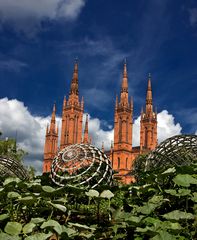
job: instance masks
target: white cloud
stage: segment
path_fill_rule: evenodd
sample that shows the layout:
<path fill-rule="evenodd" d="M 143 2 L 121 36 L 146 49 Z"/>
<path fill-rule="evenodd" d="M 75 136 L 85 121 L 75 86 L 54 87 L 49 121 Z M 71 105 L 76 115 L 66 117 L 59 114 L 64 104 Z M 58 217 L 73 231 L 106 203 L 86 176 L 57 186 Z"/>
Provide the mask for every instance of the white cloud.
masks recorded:
<path fill-rule="evenodd" d="M 175 120 L 173 115 L 168 113 L 168 111 L 166 110 L 161 111 L 163 112 L 158 113 L 158 118 L 157 116 L 158 122 L 158 141 L 159 143 L 166 139 L 172 136 L 181 134 L 182 127 L 181 127 L 180 123 L 175 123 Z"/>
<path fill-rule="evenodd" d="M 15 26 L 16 30 L 22 30 L 31 32 L 33 27 L 37 26 L 38 27 L 43 20 L 47 19 L 54 20 L 62 18 L 66 20 L 72 20 L 76 18 L 79 14 L 82 8 L 85 4 L 85 0 L 0 0 L 0 17 L 2 22 L 10 23 Z"/>
<path fill-rule="evenodd" d="M 3 137 L 15 137 L 17 130 L 17 142 L 23 149 L 29 153 L 25 158 L 25 165 L 32 165 L 37 171 L 37 173 L 41 173 L 42 169 L 42 165 L 44 144 L 46 127 L 50 120 L 50 116 L 45 117 L 37 116 L 33 116 L 23 102 L 21 102 L 15 99 L 9 101 L 6 97 L 0 100 L 0 129 L 3 133 Z M 114 130 L 108 127 L 109 130 L 102 130 L 101 125 L 102 120 L 89 116 L 89 134 L 92 139 L 92 144 L 100 148 L 104 141 L 105 151 L 110 149 L 111 142 L 113 139 Z M 179 123 L 175 123 L 173 115 L 169 114 L 166 110 L 161 111 L 163 112 L 158 113 L 158 137 L 159 143 L 165 139 L 174 135 L 181 134 L 181 127 Z M 134 121 L 133 132 L 133 146 L 139 145 L 140 116 Z M 57 117 L 57 121 L 60 125 L 61 121 L 61 117 Z M 84 123 L 85 121 L 85 113 L 84 115 Z"/>
<path fill-rule="evenodd" d="M 92 118 L 89 114 L 89 125 L 88 123 L 89 131 L 89 136 L 90 136 L 92 140 L 92 144 L 100 148 L 102 147 L 102 143 L 103 141 L 105 150 L 109 150 L 111 145 L 111 141 L 113 140 L 114 129 L 110 130 L 103 131 L 105 130 L 101 129 L 101 120 L 100 120 L 97 118 Z M 84 113 L 83 119 L 83 123 L 85 123 L 85 115 Z"/>
<path fill-rule="evenodd" d="M 171 114 L 169 114 L 167 110 L 164 110 L 157 114 L 158 126 L 158 143 L 160 143 L 163 141 L 167 138 L 172 137 L 172 136 L 181 134 L 181 131 L 182 129 L 179 123 L 175 123 L 174 118 L 175 117 Z M 134 121 L 133 130 L 133 145 L 135 146 L 139 146 L 140 142 L 140 116 Z"/>
<path fill-rule="evenodd" d="M 32 116 L 30 112 L 28 111 L 27 107 L 25 107 L 23 103 L 15 99 L 13 100 L 9 100 L 6 98 L 2 98 L 4 99 L 0 99 L 0 129 L 3 133 L 3 137 L 12 137 L 12 138 L 16 136 L 16 130 L 17 132 L 17 142 L 24 150 L 28 152 L 28 156 L 26 158 L 25 164 L 33 166 L 40 171 L 41 162 L 42 158 L 44 142 L 44 138 L 46 126 L 50 118 L 48 117 L 45 118 Z"/>
<path fill-rule="evenodd" d="M 25 158 L 25 165 L 32 165 L 36 169 L 39 174 L 42 170 L 42 165 L 44 145 L 46 127 L 50 120 L 50 116 L 45 117 L 37 116 L 33 116 L 23 102 L 21 102 L 15 99 L 9 101 L 7 98 L 0 99 L 0 129 L 3 133 L 3 137 L 7 137 L 14 138 L 17 130 L 17 141 L 20 147 L 29 153 Z M 111 141 L 113 138 L 113 130 L 105 131 L 101 129 L 101 121 L 97 118 L 90 118 L 89 123 L 89 133 L 92 138 L 92 143 L 100 148 L 103 140 L 107 150 L 110 146 Z M 57 117 L 56 119 L 60 126 L 60 132 L 61 130 L 61 118 Z"/>

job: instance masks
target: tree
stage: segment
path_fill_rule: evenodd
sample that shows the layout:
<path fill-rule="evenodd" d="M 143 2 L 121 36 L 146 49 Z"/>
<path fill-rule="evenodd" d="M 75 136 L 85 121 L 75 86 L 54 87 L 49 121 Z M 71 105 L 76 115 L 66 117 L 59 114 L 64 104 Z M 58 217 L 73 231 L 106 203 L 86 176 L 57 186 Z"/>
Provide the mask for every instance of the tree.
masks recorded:
<path fill-rule="evenodd" d="M 135 160 L 133 163 L 133 168 L 132 173 L 135 177 L 136 181 L 139 182 L 137 181 L 141 178 L 140 177 L 144 175 L 145 171 L 145 165 L 146 159 L 148 155 L 149 154 L 140 154 Z"/>
<path fill-rule="evenodd" d="M 0 139 L 0 156 L 2 156 L 15 159 L 21 162 L 22 162 L 24 157 L 27 153 L 28 152 L 26 152 L 17 146 L 16 140 L 15 139 L 7 138 L 5 139 Z M 2 135 L 1 131 L 0 134 L 1 135 Z"/>

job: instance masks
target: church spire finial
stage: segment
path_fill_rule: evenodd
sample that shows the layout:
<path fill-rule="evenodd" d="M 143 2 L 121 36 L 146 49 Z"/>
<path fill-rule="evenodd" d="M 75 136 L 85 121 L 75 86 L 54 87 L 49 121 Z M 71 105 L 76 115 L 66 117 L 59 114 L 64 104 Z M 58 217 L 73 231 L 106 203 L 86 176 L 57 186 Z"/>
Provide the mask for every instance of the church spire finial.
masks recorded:
<path fill-rule="evenodd" d="M 84 136 L 83 143 L 87 144 L 88 143 L 89 143 L 88 129 L 88 114 L 86 114 L 86 119 L 84 131 Z"/>
<path fill-rule="evenodd" d="M 56 103 L 54 102 L 52 115 L 51 119 L 51 123 L 54 122 L 55 124 L 55 120 L 56 108 Z"/>
<path fill-rule="evenodd" d="M 148 79 L 148 85 L 147 89 L 146 102 L 146 112 L 149 111 L 149 112 L 152 111 L 152 94 L 151 79 L 151 75 L 149 72 Z"/>
<path fill-rule="evenodd" d="M 51 119 L 50 128 L 50 133 L 55 133 L 56 131 L 56 103 L 54 103 L 53 108 Z"/>
<path fill-rule="evenodd" d="M 127 67 L 127 63 L 125 58 L 123 72 L 122 88 L 121 92 L 128 92 L 128 82 Z"/>
<path fill-rule="evenodd" d="M 123 70 L 123 77 L 122 81 L 121 94 L 120 100 L 121 104 L 125 106 L 129 104 L 128 101 L 128 81 L 127 68 L 127 64 L 125 60 Z"/>
<path fill-rule="evenodd" d="M 73 75 L 71 85 L 70 94 L 73 94 L 78 95 L 78 60 L 77 58 L 75 59 L 74 68 Z"/>

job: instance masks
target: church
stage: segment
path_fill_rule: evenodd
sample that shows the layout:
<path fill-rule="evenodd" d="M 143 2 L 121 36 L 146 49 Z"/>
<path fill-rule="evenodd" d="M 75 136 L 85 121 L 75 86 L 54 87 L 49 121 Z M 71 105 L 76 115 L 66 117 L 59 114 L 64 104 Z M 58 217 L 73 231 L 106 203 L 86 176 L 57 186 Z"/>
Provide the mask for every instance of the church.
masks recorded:
<path fill-rule="evenodd" d="M 153 107 L 151 80 L 150 73 L 148 78 L 145 109 L 141 111 L 140 130 L 140 146 L 134 147 L 132 145 L 133 119 L 133 101 L 131 97 L 129 102 L 127 64 L 124 62 L 122 82 L 120 93 L 120 97 L 116 96 L 116 99 L 114 113 L 114 143 L 111 147 L 110 151 L 105 152 L 111 160 L 113 170 L 116 172 L 116 176 L 120 178 L 123 183 L 130 183 L 134 180 L 130 173 L 134 159 L 140 154 L 146 153 L 156 148 L 157 144 L 157 114 Z M 60 142 L 60 146 L 58 146 L 58 128 L 56 124 L 56 106 L 54 105 L 50 125 L 47 125 L 46 131 L 44 151 L 43 172 L 50 172 L 50 168 L 53 160 L 59 149 L 62 149 L 69 145 L 78 143 L 91 144 L 91 139 L 88 133 L 88 115 L 86 115 L 86 119 L 84 133 L 82 133 L 82 129 L 84 108 L 84 100 L 79 98 L 78 73 L 78 62 L 75 61 L 73 74 L 68 99 L 64 96 L 62 112 L 62 124 Z"/>

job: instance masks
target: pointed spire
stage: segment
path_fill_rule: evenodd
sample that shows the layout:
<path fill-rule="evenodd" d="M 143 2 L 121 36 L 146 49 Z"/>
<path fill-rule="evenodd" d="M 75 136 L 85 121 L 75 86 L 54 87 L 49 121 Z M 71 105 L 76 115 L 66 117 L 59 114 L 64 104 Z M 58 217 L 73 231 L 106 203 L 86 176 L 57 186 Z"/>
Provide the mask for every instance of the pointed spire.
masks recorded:
<path fill-rule="evenodd" d="M 127 67 L 126 60 L 124 63 L 123 76 L 122 82 L 121 93 L 120 101 L 121 105 L 126 106 L 130 105 L 129 104 L 128 99 L 128 78 L 127 71 Z"/>
<path fill-rule="evenodd" d="M 84 136 L 83 143 L 89 143 L 88 129 L 88 114 L 86 114 L 86 119 L 84 131 Z"/>
<path fill-rule="evenodd" d="M 76 57 L 75 61 L 73 75 L 71 85 L 70 94 L 73 94 L 78 95 L 78 60 Z"/>
<path fill-rule="evenodd" d="M 53 108 L 52 116 L 51 119 L 51 123 L 54 122 L 55 122 L 55 118 L 56 110 L 56 103 L 54 103 Z"/>
<path fill-rule="evenodd" d="M 146 112 L 152 112 L 152 95 L 151 80 L 151 75 L 149 72 L 148 81 L 147 93 L 146 98 Z"/>
<path fill-rule="evenodd" d="M 118 95 L 116 95 L 116 96 L 115 109 L 119 108 L 118 107 Z"/>
<path fill-rule="evenodd" d="M 56 112 L 56 105 L 54 102 L 53 109 L 51 120 L 50 129 L 50 133 L 53 133 L 51 132 L 55 133 L 56 131 L 55 127 L 56 119 L 56 114 L 55 116 Z"/>
<path fill-rule="evenodd" d="M 144 113 L 143 106 L 141 108 L 141 114 L 143 114 Z"/>
<path fill-rule="evenodd" d="M 66 101 L 67 103 L 66 96 L 64 96 L 64 97 L 63 104 L 63 108 L 66 107 Z"/>
<path fill-rule="evenodd" d="M 127 65 L 126 60 L 125 58 L 124 65 L 123 74 L 122 87 L 121 92 L 128 92 L 128 80 L 127 69 Z"/>
<path fill-rule="evenodd" d="M 133 109 L 133 97 L 131 95 L 130 102 L 130 107 L 132 111 Z"/>

